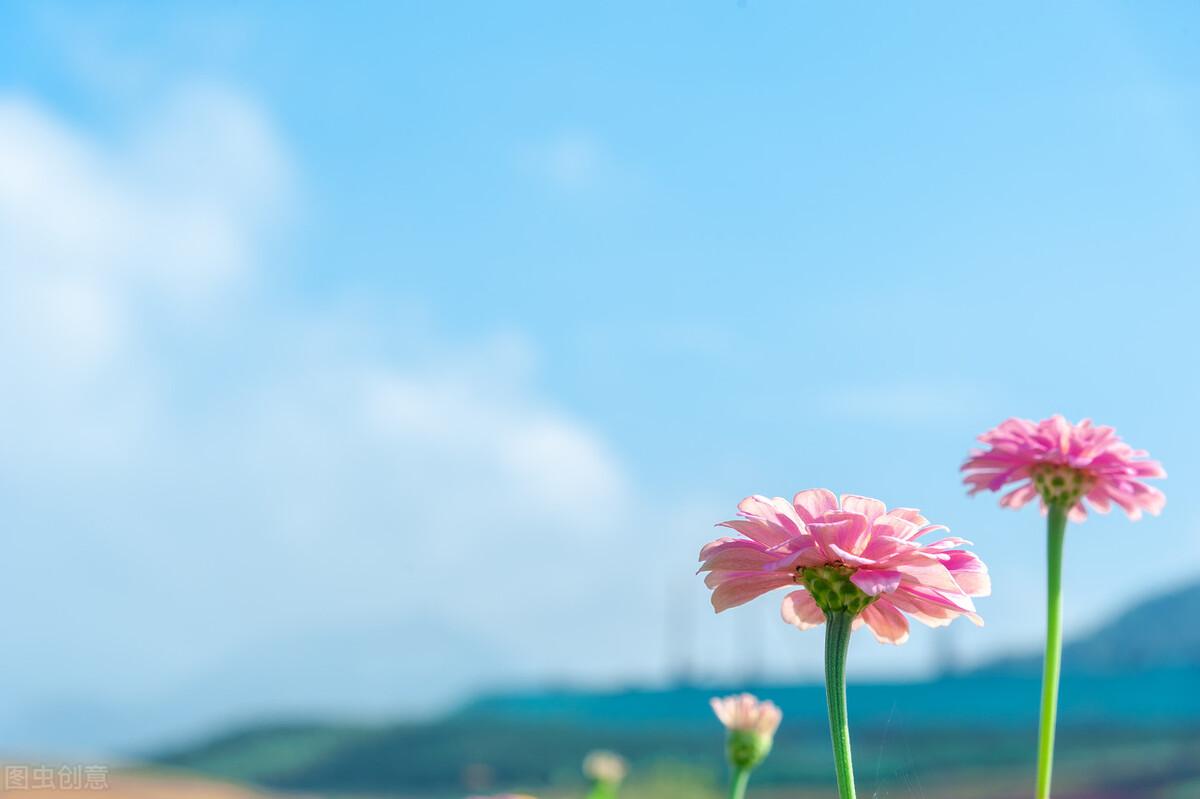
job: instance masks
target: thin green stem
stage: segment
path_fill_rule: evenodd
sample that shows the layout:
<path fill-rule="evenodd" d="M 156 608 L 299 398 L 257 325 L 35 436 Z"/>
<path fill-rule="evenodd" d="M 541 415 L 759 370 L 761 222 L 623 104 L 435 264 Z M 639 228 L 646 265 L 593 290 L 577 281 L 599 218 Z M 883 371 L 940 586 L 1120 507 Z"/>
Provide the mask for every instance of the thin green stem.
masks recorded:
<path fill-rule="evenodd" d="M 847 710 L 845 669 L 853 619 L 853 615 L 845 611 L 826 612 L 826 636 L 825 659 L 827 704 L 839 794 L 839 799 L 855 799 L 852 762 Z"/>
<path fill-rule="evenodd" d="M 1063 550 L 1069 510 L 1063 503 L 1051 503 L 1048 512 L 1047 565 L 1047 619 L 1039 735 L 1036 798 L 1049 799 L 1050 792 L 1062 650 L 1062 570 Z"/>
<path fill-rule="evenodd" d="M 586 799 L 617 799 L 617 785 L 612 783 L 601 780 L 596 780 L 588 794 Z"/>
<path fill-rule="evenodd" d="M 731 777 L 729 799 L 744 799 L 745 792 L 750 774 L 750 769 L 743 767 L 736 767 Z"/>

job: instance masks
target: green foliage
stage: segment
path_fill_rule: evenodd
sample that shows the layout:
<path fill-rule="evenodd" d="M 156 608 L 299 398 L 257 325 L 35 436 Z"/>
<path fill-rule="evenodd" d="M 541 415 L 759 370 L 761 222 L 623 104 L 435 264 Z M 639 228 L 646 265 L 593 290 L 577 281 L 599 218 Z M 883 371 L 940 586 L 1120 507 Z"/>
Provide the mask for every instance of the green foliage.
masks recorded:
<path fill-rule="evenodd" d="M 587 788 L 578 766 L 586 753 L 600 745 L 623 753 L 633 764 L 630 778 L 621 788 L 620 799 L 672 799 L 721 797 L 726 769 L 717 722 L 684 729 L 627 729 L 478 720 L 371 728 L 282 728 L 234 737 L 170 759 L 180 766 L 214 776 L 325 795 L 459 797 L 468 793 L 519 790 L 547 799 L 585 797 Z M 862 794 L 909 796 L 918 783 L 929 797 L 987 797 L 1023 793 L 1032 770 L 1033 728 L 991 729 L 975 724 L 938 730 L 912 728 L 901 719 L 891 726 L 863 730 L 854 737 Z M 1157 797 L 1159 793 L 1200 779 L 1200 726 L 1151 729 L 1078 726 L 1063 728 L 1056 770 L 1063 797 L 1093 786 L 1128 785 L 1128 791 L 1111 795 Z M 753 774 L 750 796 L 828 797 L 832 779 L 829 743 L 825 729 L 789 729 L 786 723 L 776 737 L 773 752 Z"/>
<path fill-rule="evenodd" d="M 711 770 L 674 761 L 652 761 L 648 766 L 645 774 L 637 776 L 622 788 L 622 799 L 723 799 L 723 790 Z"/>
<path fill-rule="evenodd" d="M 588 791 L 579 767 L 586 753 L 599 747 L 617 751 L 630 760 L 633 769 L 619 799 L 654 799 L 654 792 L 722 793 L 726 769 L 722 729 L 706 704 L 710 695 L 733 692 L 734 686 L 683 686 L 657 691 L 565 691 L 495 696 L 472 704 L 453 716 L 435 722 L 382 725 L 288 725 L 245 731 L 158 758 L 161 763 L 224 778 L 325 795 L 451 797 L 518 789 L 546 799 L 583 797 Z M 927 796 L 985 796 L 1029 794 L 1038 689 L 1037 677 L 984 674 L 909 684 L 850 684 L 849 691 L 857 769 L 863 795 L 911 797 L 921 784 Z M 1158 798 L 1158 793 L 1200 777 L 1200 673 L 1191 668 L 1115 675 L 1079 675 L 1063 685 L 1056 783 L 1064 797 L 1106 783 L 1133 786 L 1121 795 Z M 778 703 L 786 713 L 771 754 L 755 772 L 748 791 L 752 799 L 778 794 L 793 799 L 808 795 L 828 797 L 832 774 L 823 690 L 819 685 L 737 685 Z M 967 784 L 983 786 L 975 795 L 964 791 Z"/>

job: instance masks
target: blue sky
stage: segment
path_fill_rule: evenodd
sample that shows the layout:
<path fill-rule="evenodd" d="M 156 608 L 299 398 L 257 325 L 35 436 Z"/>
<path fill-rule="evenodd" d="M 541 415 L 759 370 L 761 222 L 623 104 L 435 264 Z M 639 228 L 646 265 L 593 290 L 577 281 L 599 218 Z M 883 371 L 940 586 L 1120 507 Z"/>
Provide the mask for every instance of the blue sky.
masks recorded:
<path fill-rule="evenodd" d="M 481 685 L 565 678 L 598 682 L 660 679 L 685 650 L 702 674 L 815 674 L 821 638 L 779 624 L 774 599 L 713 618 L 693 564 L 696 552 L 743 495 L 824 486 L 918 507 L 974 542 L 996 577 L 983 630 L 920 631 L 900 650 L 858 641 L 854 665 L 861 675 L 919 675 L 936 666 L 941 636 L 966 660 L 1037 642 L 1042 564 L 1040 519 L 963 496 L 956 470 L 976 434 L 1009 415 L 1095 417 L 1166 463 L 1168 511 L 1158 520 L 1092 519 L 1069 538 L 1068 624 L 1081 631 L 1139 596 L 1198 576 L 1195 403 L 1200 192 L 1200 13 L 1187 4 L 913 4 L 835 9 L 753 1 L 697 4 L 360 4 L 336 11 L 282 4 L 8 4 L 0 16 L 0 365 L 8 376 L 0 407 L 0 525 L 10 566 L 0 594 L 19 613 L 6 627 L 16 719 L 42 718 L 44 706 L 168 707 L 129 736 L 190 729 L 241 712 L 427 710 Z M 331 640 L 346 657 L 297 676 L 259 707 L 227 685 L 277 652 L 329 652 Z M 178 698 L 200 684 L 221 707 L 207 718 Z M 344 670 L 370 659 L 370 674 L 347 681 Z"/>

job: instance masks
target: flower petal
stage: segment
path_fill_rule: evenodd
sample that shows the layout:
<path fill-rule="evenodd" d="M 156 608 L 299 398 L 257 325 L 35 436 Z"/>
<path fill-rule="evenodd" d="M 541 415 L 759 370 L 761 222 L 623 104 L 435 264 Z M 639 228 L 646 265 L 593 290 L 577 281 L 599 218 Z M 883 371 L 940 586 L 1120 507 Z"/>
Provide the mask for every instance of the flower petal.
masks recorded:
<path fill-rule="evenodd" d="M 719 575 L 724 577 L 718 578 L 710 600 L 715 611 L 719 613 L 725 610 L 744 604 L 757 597 L 772 590 L 793 584 L 794 580 L 791 574 L 780 572 L 737 572 L 733 573 L 711 572 L 709 578 Z"/>
<path fill-rule="evenodd" d="M 717 525 L 735 530 L 744 536 L 767 546 L 775 546 L 789 540 L 792 536 L 785 530 L 777 525 L 759 520 L 729 520 Z"/>
<path fill-rule="evenodd" d="M 902 644 L 908 640 L 909 634 L 909 625 L 904 615 L 894 606 L 886 600 L 878 600 L 866 608 L 862 613 L 862 617 L 865 623 L 879 642 L 897 645 Z"/>
<path fill-rule="evenodd" d="M 917 525 L 919 527 L 929 524 L 928 520 L 915 508 L 897 507 L 899 508 L 893 508 L 888 511 L 887 515 L 894 516 Z"/>
<path fill-rule="evenodd" d="M 714 540 L 706 544 L 700 551 L 699 560 L 704 562 L 714 554 L 728 548 L 739 547 L 753 548 L 763 551 L 767 550 L 764 546 L 758 542 L 749 539 L 729 537 L 723 537 Z"/>
<path fill-rule="evenodd" d="M 872 537 L 887 536 L 904 540 L 916 537 L 921 526 L 914 522 L 889 512 L 874 519 L 872 526 Z"/>
<path fill-rule="evenodd" d="M 808 523 L 808 532 L 826 555 L 832 559 L 837 559 L 832 547 L 836 546 L 842 550 L 857 554 L 853 548 L 862 541 L 865 535 L 869 541 L 869 528 L 866 518 L 860 514 L 845 512 L 827 513 L 822 522 Z M 864 547 L 860 546 L 859 551 Z"/>
<path fill-rule="evenodd" d="M 974 597 L 981 597 L 991 595 L 991 585 L 987 567 L 976 554 L 962 550 L 951 550 L 945 553 L 949 557 L 942 563 L 950 572 L 955 581 L 965 594 Z"/>
<path fill-rule="evenodd" d="M 826 563 L 826 559 L 814 542 L 808 541 L 804 546 L 789 554 L 781 555 L 780 559 L 775 562 L 772 567 L 777 570 L 784 570 L 793 571 L 798 568 L 817 566 Z"/>
<path fill-rule="evenodd" d="M 769 498 L 762 495 L 754 495 L 743 500 L 738 507 L 741 514 L 750 519 L 761 520 L 782 528 L 789 536 L 799 535 L 802 531 L 802 523 L 791 503 L 782 498 Z"/>
<path fill-rule="evenodd" d="M 784 621 L 802 630 L 811 629 L 824 623 L 825 616 L 812 597 L 806 590 L 798 590 L 790 593 L 784 597 L 781 610 L 781 614 Z"/>
<path fill-rule="evenodd" d="M 841 509 L 864 516 L 870 523 L 886 513 L 886 507 L 884 503 L 877 499 L 851 494 L 843 494 L 841 498 Z"/>
<path fill-rule="evenodd" d="M 741 540 L 735 540 L 710 551 L 708 556 L 698 571 L 727 570 L 739 570 L 744 571 L 761 570 L 779 559 L 776 556 L 755 543 L 747 541 L 750 546 L 743 545 Z"/>
<path fill-rule="evenodd" d="M 827 489 L 819 488 L 801 491 L 796 494 L 793 500 L 793 505 L 797 514 L 806 524 L 818 519 L 826 512 L 837 510 L 838 502 L 836 495 Z"/>
<path fill-rule="evenodd" d="M 869 596 L 877 596 L 882 593 L 895 591 L 899 585 L 903 576 L 900 571 L 886 570 L 859 569 L 850 576 L 851 582 Z"/>

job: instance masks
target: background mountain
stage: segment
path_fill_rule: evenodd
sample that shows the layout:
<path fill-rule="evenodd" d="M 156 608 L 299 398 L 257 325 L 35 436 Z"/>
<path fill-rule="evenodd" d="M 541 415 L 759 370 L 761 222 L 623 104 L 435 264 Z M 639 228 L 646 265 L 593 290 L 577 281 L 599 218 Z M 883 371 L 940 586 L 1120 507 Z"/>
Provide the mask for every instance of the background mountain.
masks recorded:
<path fill-rule="evenodd" d="M 433 722 L 368 725 L 295 724 L 245 729 L 158 756 L 159 763 L 280 788 L 350 792 L 482 790 L 492 785 L 538 787 L 576 778 L 578 761 L 592 747 L 616 748 L 645 770 L 664 759 L 716 774 L 720 771 L 720 738 L 706 701 L 711 695 L 746 690 L 778 702 L 787 720 L 775 747 L 786 754 L 772 758 L 760 778 L 782 784 L 820 786 L 827 777 L 824 691 L 820 684 L 684 684 L 658 689 L 551 689 L 485 694 Z M 1103 772 L 1079 765 L 1103 751 L 1111 781 L 1144 779 L 1147 769 L 1179 779 L 1200 780 L 1200 660 L 1192 621 L 1200 595 L 1199 583 L 1142 602 L 1098 630 L 1071 643 L 1067 650 L 1071 676 L 1061 687 L 1060 708 L 1064 769 L 1080 768 L 1080 780 Z M 974 671 L 911 683 L 853 683 L 849 689 L 856 734 L 866 741 L 880 773 L 928 776 L 945 771 L 946 752 L 956 753 L 953 761 L 1013 774 L 1028 765 L 1040 689 L 1036 656 L 1001 660 Z M 485 785 L 470 782 L 482 772 Z"/>
<path fill-rule="evenodd" d="M 1153 668 L 1200 667 L 1200 583 L 1194 583 L 1169 591 L 1137 604 L 1103 625 L 1065 645 L 1063 667 L 1068 673 L 1114 674 Z M 989 673 L 1038 674 L 1042 656 L 1038 652 L 1002 658 L 984 666 L 980 671 Z"/>
<path fill-rule="evenodd" d="M 786 716 L 772 757 L 756 777 L 765 784 L 822 786 L 829 777 L 823 689 L 818 685 L 681 686 L 660 691 L 552 692 L 494 696 L 476 700 L 455 714 L 432 722 L 361 725 L 302 724 L 248 729 L 159 757 L 160 764 L 281 789 L 348 794 L 446 794 L 516 787 L 537 791 L 578 781 L 578 766 L 585 753 L 596 748 L 615 749 L 630 759 L 638 773 L 651 773 L 665 762 L 719 778 L 723 764 L 721 732 L 706 703 L 711 695 L 747 689 L 778 702 Z M 879 773 L 920 781 L 968 769 L 1023 776 L 1031 765 L 1039 688 L 1036 677 L 974 675 L 913 684 L 855 684 L 849 692 L 858 746 Z M 1060 708 L 1061 768 L 1095 770 L 1095 757 L 1130 779 L 1153 775 L 1200 781 L 1200 669 L 1184 669 L 1074 678 L 1063 685 Z"/>

